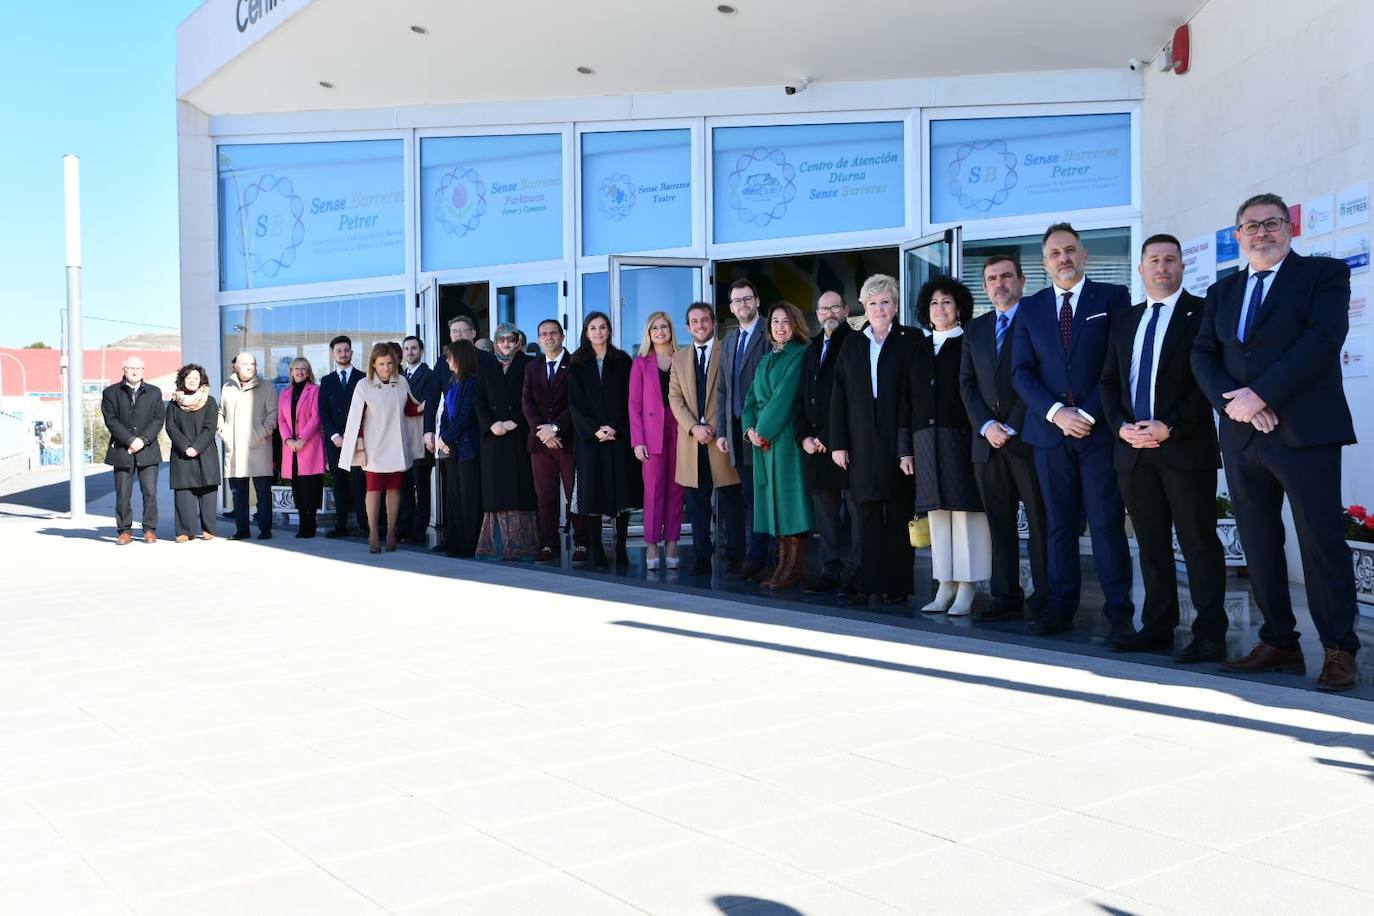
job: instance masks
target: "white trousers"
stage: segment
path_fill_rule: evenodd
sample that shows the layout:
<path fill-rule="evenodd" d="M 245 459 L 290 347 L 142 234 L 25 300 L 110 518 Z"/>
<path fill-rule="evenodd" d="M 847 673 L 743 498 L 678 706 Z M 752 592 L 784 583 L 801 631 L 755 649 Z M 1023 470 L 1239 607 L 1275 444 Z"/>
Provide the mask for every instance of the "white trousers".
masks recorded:
<path fill-rule="evenodd" d="M 991 578 L 991 547 L 990 534 L 985 514 L 981 512 L 937 510 L 929 512 L 933 577 L 936 581 L 974 582 Z"/>

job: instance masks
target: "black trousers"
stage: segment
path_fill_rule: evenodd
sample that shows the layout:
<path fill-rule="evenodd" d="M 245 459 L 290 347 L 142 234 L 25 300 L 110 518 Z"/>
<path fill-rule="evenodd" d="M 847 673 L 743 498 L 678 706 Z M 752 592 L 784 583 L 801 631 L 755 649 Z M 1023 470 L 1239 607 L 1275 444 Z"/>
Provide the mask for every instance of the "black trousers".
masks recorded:
<path fill-rule="evenodd" d="M 175 528 L 177 536 L 185 535 L 192 538 L 198 537 L 202 532 L 215 533 L 216 527 L 215 517 L 217 485 L 179 489 L 174 491 Z"/>
<path fill-rule="evenodd" d="M 129 532 L 133 526 L 132 495 L 135 475 L 137 477 L 142 499 L 142 527 L 145 532 L 155 532 L 158 524 L 157 482 L 159 466 L 155 464 L 134 468 L 115 468 L 113 473 L 116 498 L 116 525 L 119 533 Z"/>
<path fill-rule="evenodd" d="M 708 446 L 698 444 L 697 451 L 698 478 L 696 487 L 685 487 L 685 493 L 687 514 L 692 528 L 693 554 L 698 559 L 710 559 L 714 552 L 714 542 L 712 534 L 713 515 L 712 510 L 713 479 L 711 471 Z"/>
<path fill-rule="evenodd" d="M 858 530 L 858 509 L 851 491 L 816 487 L 812 492 L 812 504 L 820 545 L 821 573 L 829 573 L 839 579 L 845 579 L 858 569 L 861 563 Z M 829 461 L 828 453 L 824 458 Z"/>
<path fill-rule="evenodd" d="M 1225 573 L 1224 552 L 1216 532 L 1216 469 L 1182 469 L 1170 467 L 1143 454 L 1134 468 L 1119 472 L 1119 487 L 1135 532 L 1145 593 L 1142 614 L 1142 629 L 1157 634 L 1171 632 L 1179 623 L 1178 586 L 1171 531 L 1176 530 L 1188 574 L 1190 594 L 1197 613 L 1191 629 L 1196 637 L 1223 642 L 1228 624 L 1224 607 Z"/>
<path fill-rule="evenodd" d="M 914 551 L 909 541 L 908 524 L 913 517 L 914 495 L 909 484 L 904 491 L 885 501 L 858 501 L 860 553 L 859 591 L 871 594 L 908 596 L 913 592 Z"/>
<path fill-rule="evenodd" d="M 398 522 L 398 534 L 405 538 L 418 542 L 424 539 L 430 523 L 431 511 L 431 476 L 435 466 L 435 459 L 431 457 L 417 459 L 406 473 L 406 483 L 402 490 Z"/>
<path fill-rule="evenodd" d="M 744 557 L 761 566 L 767 563 L 772 547 L 773 538 L 767 532 L 754 531 L 754 502 L 753 465 L 745 460 L 746 449 L 752 450 L 753 446 L 744 441 L 740 418 L 735 418 L 732 434 L 731 449 L 736 458 L 736 468 L 741 480 L 738 495 L 738 503 L 731 505 L 728 514 L 723 505 L 722 519 L 727 529 L 726 536 L 727 555 L 733 558 Z"/>
<path fill-rule="evenodd" d="M 273 477 L 268 475 L 250 477 L 227 477 L 233 499 L 233 514 L 237 534 L 247 534 L 249 530 L 249 485 L 250 481 L 255 492 L 257 505 L 254 517 L 260 533 L 270 533 L 272 526 L 272 511 L 271 489 Z"/>
<path fill-rule="evenodd" d="M 994 607 L 1006 611 L 1029 610 L 1031 616 L 1038 616 L 1047 608 L 1049 593 L 1046 546 L 1046 516 L 1043 498 L 1036 476 L 1033 453 L 1030 447 L 1014 440 L 999 449 L 991 449 L 988 462 L 973 464 L 991 535 L 991 589 Z M 1020 583 L 1020 547 L 1018 531 L 1018 504 L 1024 504 L 1029 528 L 1028 548 L 1033 586 L 1032 593 L 1028 600 Z"/>
<path fill-rule="evenodd" d="M 1304 575 L 1308 606 L 1323 647 L 1355 652 L 1361 647 L 1354 628 L 1356 615 L 1355 584 L 1349 548 L 1345 545 L 1341 498 L 1341 454 L 1339 445 L 1295 449 L 1272 440 L 1272 436 L 1256 433 L 1242 451 L 1223 453 L 1226 477 L 1249 570 L 1253 596 L 1265 619 L 1259 635 L 1263 642 L 1280 649 L 1296 649 L 1299 639 L 1289 591 L 1289 580 L 1284 549 L 1285 532 L 1281 510 L 1286 495 L 1292 511 Z"/>
<path fill-rule="evenodd" d="M 354 515 L 360 532 L 365 532 L 367 528 L 365 504 L 366 484 L 365 474 L 361 468 L 355 468 L 350 471 L 341 470 L 339 466 L 340 453 L 327 438 L 325 444 L 328 463 L 332 474 L 332 487 L 335 499 L 335 530 L 342 531 L 347 529 L 349 514 Z"/>
<path fill-rule="evenodd" d="M 454 457 L 440 461 L 444 476 L 445 514 L 445 551 L 448 556 L 471 559 L 474 555 L 483 517 L 481 490 L 480 465 L 477 459 L 460 462 Z"/>
<path fill-rule="evenodd" d="M 300 517 L 299 532 L 302 536 L 313 537 L 317 529 L 317 514 L 321 508 L 323 495 L 323 475 L 297 475 L 291 478 L 290 483 L 294 501 Z"/>

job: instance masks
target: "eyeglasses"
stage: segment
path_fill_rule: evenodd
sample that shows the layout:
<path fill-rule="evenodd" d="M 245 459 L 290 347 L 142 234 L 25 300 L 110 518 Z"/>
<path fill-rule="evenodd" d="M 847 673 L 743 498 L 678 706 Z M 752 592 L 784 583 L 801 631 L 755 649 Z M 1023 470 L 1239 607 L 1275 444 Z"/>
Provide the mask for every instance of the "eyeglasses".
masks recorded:
<path fill-rule="evenodd" d="M 1288 218 L 1271 217 L 1264 220 L 1255 220 L 1247 221 L 1238 225 L 1237 229 L 1245 236 L 1256 236 L 1262 229 L 1268 233 L 1275 233 L 1284 225 L 1291 222 Z"/>
<path fill-rule="evenodd" d="M 824 312 L 848 312 L 848 307 L 842 303 L 838 305 L 818 306 L 814 309 L 817 313 Z"/>
<path fill-rule="evenodd" d="M 737 298 L 732 298 L 728 301 L 731 306 L 746 304 L 756 301 L 757 296 L 748 296 Z"/>

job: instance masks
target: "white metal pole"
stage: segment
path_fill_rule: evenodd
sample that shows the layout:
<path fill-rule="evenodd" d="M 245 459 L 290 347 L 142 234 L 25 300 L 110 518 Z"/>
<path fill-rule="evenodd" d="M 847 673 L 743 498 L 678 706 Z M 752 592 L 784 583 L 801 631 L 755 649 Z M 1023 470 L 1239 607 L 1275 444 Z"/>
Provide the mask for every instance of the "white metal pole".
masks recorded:
<path fill-rule="evenodd" d="M 83 388 L 84 372 L 81 327 L 81 261 L 79 157 L 69 154 L 63 158 L 64 179 L 67 303 L 67 343 L 68 347 L 67 396 L 68 419 L 64 448 L 69 457 L 69 480 L 70 516 L 73 521 L 81 521 L 85 519 L 86 504 L 84 440 L 85 436 Z"/>

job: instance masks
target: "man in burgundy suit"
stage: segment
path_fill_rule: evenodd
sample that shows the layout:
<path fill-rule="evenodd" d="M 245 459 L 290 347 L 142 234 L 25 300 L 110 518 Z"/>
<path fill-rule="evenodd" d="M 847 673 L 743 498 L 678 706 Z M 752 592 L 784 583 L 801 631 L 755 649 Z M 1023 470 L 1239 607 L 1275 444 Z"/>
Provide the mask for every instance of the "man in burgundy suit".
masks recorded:
<path fill-rule="evenodd" d="M 530 429 L 527 445 L 530 455 L 537 503 L 539 535 L 541 544 L 537 559 L 541 563 L 555 563 L 560 557 L 559 530 L 559 484 L 561 480 L 575 539 L 573 563 L 585 563 L 587 559 L 587 537 L 581 519 L 572 515 L 570 502 L 573 490 L 574 474 L 572 423 L 568 402 L 570 354 L 564 349 L 564 335 L 561 323 L 555 319 L 546 319 L 538 325 L 538 337 L 543 357 L 531 360 L 525 369 L 526 375 L 522 398 L 522 408 Z"/>

